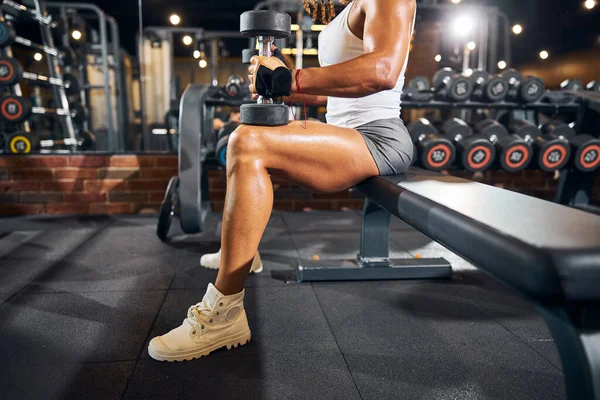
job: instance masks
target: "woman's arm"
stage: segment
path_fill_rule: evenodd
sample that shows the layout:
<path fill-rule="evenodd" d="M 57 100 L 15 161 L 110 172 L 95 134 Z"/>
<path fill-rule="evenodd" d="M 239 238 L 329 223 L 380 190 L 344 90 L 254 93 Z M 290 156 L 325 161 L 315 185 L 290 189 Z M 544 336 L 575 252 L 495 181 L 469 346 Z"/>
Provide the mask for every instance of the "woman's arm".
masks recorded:
<path fill-rule="evenodd" d="M 416 7 L 416 0 L 367 0 L 361 2 L 361 11 L 365 16 L 363 40 L 365 54 L 349 61 L 325 67 L 303 69 L 300 74 L 300 85 L 302 93 L 314 95 L 353 98 L 361 97 L 393 88 L 396 84 L 407 56 L 413 28 L 413 20 Z M 296 74 L 293 70 L 292 92 L 297 93 Z"/>

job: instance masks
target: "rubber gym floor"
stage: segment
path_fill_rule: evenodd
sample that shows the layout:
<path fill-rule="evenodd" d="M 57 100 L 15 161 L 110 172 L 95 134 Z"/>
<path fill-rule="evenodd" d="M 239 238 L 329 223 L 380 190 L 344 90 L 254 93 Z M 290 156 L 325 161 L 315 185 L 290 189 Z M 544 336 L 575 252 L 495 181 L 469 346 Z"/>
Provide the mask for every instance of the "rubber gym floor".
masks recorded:
<path fill-rule="evenodd" d="M 10 399 L 366 399 L 561 399 L 565 397 L 560 361 L 552 337 L 532 306 L 478 270 L 397 219 L 392 220 L 391 253 L 392 257 L 445 257 L 452 263 L 455 271 L 452 281 L 396 281 L 287 284 L 280 278 L 295 258 L 354 258 L 359 249 L 360 212 L 273 213 L 260 247 L 266 271 L 248 278 L 246 305 L 253 337 L 248 345 L 228 351 L 220 350 L 200 359 L 183 363 L 160 363 L 149 358 L 146 347 L 150 338 L 181 324 L 189 305 L 200 301 L 208 283 L 214 281 L 217 272 L 199 267 L 199 256 L 219 249 L 220 215 L 209 215 L 207 233 L 191 236 L 176 236 L 170 244 L 161 243 L 155 235 L 156 216 L 0 218 L 0 399 Z"/>

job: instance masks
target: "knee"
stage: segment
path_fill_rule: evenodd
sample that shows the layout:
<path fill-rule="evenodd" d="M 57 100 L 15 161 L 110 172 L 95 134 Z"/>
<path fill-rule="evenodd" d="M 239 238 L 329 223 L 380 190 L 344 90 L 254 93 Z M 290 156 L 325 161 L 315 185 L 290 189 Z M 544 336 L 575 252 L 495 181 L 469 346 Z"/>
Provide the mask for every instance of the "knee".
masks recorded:
<path fill-rule="evenodd" d="M 263 138 L 265 137 L 261 133 L 261 127 L 257 126 L 244 125 L 240 125 L 230 136 L 227 147 L 227 168 L 228 172 L 238 166 L 250 162 L 254 163 L 261 159 L 265 147 Z"/>

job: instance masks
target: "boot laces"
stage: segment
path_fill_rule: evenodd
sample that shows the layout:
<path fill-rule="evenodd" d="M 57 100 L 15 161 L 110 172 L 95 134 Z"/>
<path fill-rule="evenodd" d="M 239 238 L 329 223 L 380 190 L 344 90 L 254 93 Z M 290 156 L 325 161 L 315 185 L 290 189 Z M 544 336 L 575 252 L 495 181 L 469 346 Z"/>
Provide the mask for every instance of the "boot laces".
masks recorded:
<path fill-rule="evenodd" d="M 201 331 L 205 328 L 206 325 L 212 323 L 214 314 L 211 308 L 207 306 L 202 302 L 191 306 L 188 310 L 187 317 L 185 321 L 189 324 L 192 329 L 192 333 L 195 334 L 198 329 Z"/>

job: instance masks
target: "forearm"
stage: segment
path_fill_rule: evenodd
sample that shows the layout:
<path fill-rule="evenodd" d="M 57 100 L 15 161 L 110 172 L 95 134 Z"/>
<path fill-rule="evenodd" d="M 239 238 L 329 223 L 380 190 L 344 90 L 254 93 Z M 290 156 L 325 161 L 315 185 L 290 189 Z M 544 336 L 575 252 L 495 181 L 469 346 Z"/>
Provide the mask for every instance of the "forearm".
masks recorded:
<path fill-rule="evenodd" d="M 306 95 L 308 94 L 303 95 L 299 93 L 293 93 L 292 95 L 284 98 L 284 102 L 290 104 L 304 104 L 311 106 L 323 106 L 327 105 L 327 96 L 311 95 Z"/>
<path fill-rule="evenodd" d="M 368 53 L 346 62 L 325 67 L 302 69 L 299 74 L 293 73 L 294 77 L 292 90 L 296 92 L 300 91 L 305 94 L 349 98 L 355 98 L 362 97 L 392 88 L 396 83 L 389 69 L 389 64 L 381 54 Z"/>

